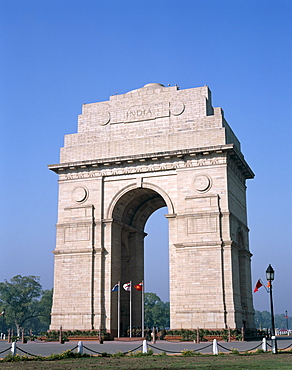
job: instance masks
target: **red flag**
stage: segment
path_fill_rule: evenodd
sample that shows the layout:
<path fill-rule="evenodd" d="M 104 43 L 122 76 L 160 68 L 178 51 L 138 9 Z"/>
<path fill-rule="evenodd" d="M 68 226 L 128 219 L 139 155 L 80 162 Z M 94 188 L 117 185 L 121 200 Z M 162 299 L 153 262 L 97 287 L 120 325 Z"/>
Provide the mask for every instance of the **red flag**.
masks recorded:
<path fill-rule="evenodd" d="M 138 291 L 142 291 L 143 289 L 143 282 L 138 283 L 140 284 L 134 285 L 134 288 Z"/>
<path fill-rule="evenodd" d="M 254 287 L 254 292 L 257 292 L 260 287 L 263 286 L 263 285 L 260 279 L 259 279 L 256 284 L 255 289 Z"/>

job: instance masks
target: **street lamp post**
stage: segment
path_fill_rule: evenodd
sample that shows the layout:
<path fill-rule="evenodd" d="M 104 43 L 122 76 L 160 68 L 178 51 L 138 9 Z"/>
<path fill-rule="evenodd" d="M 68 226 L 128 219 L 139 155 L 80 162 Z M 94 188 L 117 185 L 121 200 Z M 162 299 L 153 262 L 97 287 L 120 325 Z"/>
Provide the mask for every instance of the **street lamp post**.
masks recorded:
<path fill-rule="evenodd" d="M 271 265 L 270 263 L 266 271 L 266 277 L 269 283 L 270 293 L 270 297 L 271 317 L 271 321 L 272 329 L 271 327 L 272 335 L 271 337 L 272 341 L 272 352 L 276 354 L 277 352 L 277 344 L 275 334 L 274 314 L 273 304 L 272 287 L 272 282 L 274 279 L 274 270 Z"/>

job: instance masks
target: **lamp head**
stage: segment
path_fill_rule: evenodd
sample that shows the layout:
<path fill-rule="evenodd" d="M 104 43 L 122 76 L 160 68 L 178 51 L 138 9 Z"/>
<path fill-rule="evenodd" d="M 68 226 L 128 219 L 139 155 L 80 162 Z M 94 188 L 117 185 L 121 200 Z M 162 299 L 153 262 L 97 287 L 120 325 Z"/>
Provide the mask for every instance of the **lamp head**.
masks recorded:
<path fill-rule="evenodd" d="M 266 271 L 266 277 L 268 281 L 273 281 L 274 279 L 274 270 L 271 265 L 270 263 Z"/>

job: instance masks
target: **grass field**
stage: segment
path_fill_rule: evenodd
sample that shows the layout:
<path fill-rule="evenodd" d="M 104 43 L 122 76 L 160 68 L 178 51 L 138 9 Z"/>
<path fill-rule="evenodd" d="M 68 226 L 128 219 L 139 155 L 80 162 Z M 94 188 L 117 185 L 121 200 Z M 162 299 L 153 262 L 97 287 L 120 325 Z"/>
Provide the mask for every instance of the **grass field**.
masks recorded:
<path fill-rule="evenodd" d="M 233 354 L 215 356 L 209 355 L 202 355 L 190 357 L 161 355 L 137 357 L 133 356 L 119 357 L 102 357 L 80 358 L 46 361 L 0 362 L 0 369 L 20 369 L 24 370 L 29 369 L 97 369 L 111 370 L 128 369 L 126 370 L 137 369 L 137 370 L 144 369 L 160 370 L 175 369 L 206 369 L 210 370 L 235 369 L 249 370 L 260 369 L 264 370 L 269 369 L 277 370 L 280 369 L 292 369 L 292 353 L 288 352 L 275 355 L 270 353 L 250 355 L 231 355 Z"/>

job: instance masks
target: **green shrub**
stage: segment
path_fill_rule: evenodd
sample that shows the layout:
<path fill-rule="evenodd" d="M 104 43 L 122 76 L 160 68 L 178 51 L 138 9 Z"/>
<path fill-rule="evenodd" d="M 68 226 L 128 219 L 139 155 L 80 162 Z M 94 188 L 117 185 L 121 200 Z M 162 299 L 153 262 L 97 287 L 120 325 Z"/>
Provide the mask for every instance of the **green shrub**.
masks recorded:
<path fill-rule="evenodd" d="M 232 348 L 231 346 L 231 354 L 239 354 L 239 350 L 236 348 Z"/>
<path fill-rule="evenodd" d="M 131 351 L 130 356 L 137 357 L 151 356 L 153 355 L 153 351 L 152 349 L 148 349 L 147 353 L 143 353 L 142 351 L 132 352 Z"/>
<path fill-rule="evenodd" d="M 181 351 L 182 355 L 183 356 L 187 357 L 191 357 L 195 355 L 195 352 L 192 350 L 185 349 Z"/>
<path fill-rule="evenodd" d="M 75 330 L 73 331 L 69 330 L 67 331 L 62 331 L 62 337 L 63 341 L 69 341 L 67 340 L 71 338 L 69 337 L 98 337 L 99 335 L 99 331 L 95 330 L 85 330 L 83 331 L 79 330 Z M 46 337 L 46 341 L 59 341 L 60 331 L 56 331 L 52 330 L 44 333 L 41 333 Z M 101 331 L 101 335 L 103 339 L 108 339 L 110 334 L 104 329 L 102 330 Z"/>
<path fill-rule="evenodd" d="M 6 355 L 3 359 L 4 362 L 13 362 L 26 361 L 27 356 L 21 356 L 17 354 L 15 355 L 13 355 L 10 353 Z"/>
<path fill-rule="evenodd" d="M 215 330 L 203 329 L 199 329 L 199 341 L 205 341 L 205 336 L 217 336 L 222 337 L 223 340 L 228 341 L 229 337 L 229 329 Z M 178 335 L 182 336 L 182 340 L 187 340 L 185 341 L 193 340 L 197 340 L 197 329 L 189 330 L 191 329 L 183 329 L 179 330 L 171 330 L 165 331 L 165 335 L 169 335 L 171 336 Z M 235 337 L 238 341 L 242 339 L 242 334 L 240 329 L 231 329 L 230 332 L 231 337 Z"/>
<path fill-rule="evenodd" d="M 256 351 L 257 354 L 261 354 L 266 352 L 262 349 L 258 348 Z"/>

